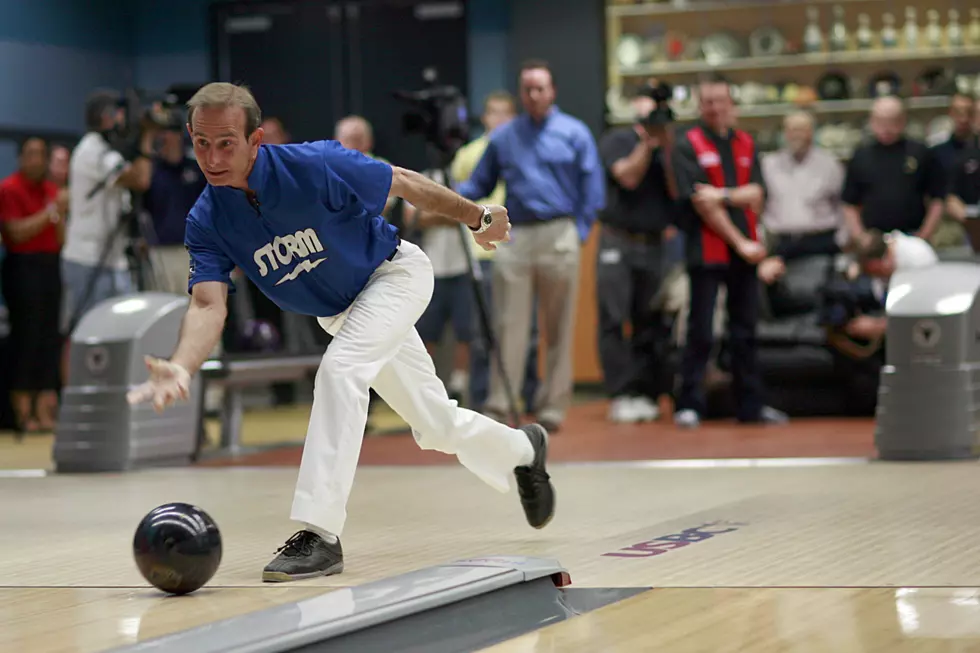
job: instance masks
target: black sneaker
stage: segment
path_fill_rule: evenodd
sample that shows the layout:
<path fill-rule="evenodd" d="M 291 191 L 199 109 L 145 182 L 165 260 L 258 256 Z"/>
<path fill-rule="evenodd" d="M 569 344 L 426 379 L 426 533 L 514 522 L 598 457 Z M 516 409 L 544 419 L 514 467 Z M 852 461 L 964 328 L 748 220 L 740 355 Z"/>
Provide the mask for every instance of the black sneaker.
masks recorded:
<path fill-rule="evenodd" d="M 265 567 L 262 579 L 266 582 L 284 582 L 342 573 L 344 567 L 342 547 L 339 540 L 335 543 L 329 543 L 317 534 L 306 530 L 295 533 L 284 545 L 277 550 L 278 556 Z"/>
<path fill-rule="evenodd" d="M 545 467 L 548 445 L 548 433 L 540 424 L 532 424 L 521 427 L 530 441 L 535 453 L 533 462 L 529 465 L 516 467 L 514 471 L 517 481 L 519 495 L 528 523 L 536 529 L 544 528 L 553 518 L 555 507 L 555 492 Z"/>

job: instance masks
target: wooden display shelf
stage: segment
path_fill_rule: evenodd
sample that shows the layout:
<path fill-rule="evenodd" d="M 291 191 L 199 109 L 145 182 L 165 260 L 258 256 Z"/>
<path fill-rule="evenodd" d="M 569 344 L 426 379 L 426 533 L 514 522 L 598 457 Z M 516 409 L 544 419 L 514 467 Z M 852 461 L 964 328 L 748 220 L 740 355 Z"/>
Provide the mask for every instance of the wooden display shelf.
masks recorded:
<path fill-rule="evenodd" d="M 874 100 L 859 98 L 857 99 L 817 101 L 808 105 L 797 105 L 793 103 L 780 103 L 753 105 L 739 105 L 738 110 L 738 118 L 758 118 L 781 117 L 792 111 L 802 109 L 823 115 L 830 114 L 863 113 L 870 111 Z M 947 108 L 950 103 L 950 98 L 946 96 L 923 96 L 906 99 L 906 109 L 911 110 L 930 110 Z M 612 116 L 610 124 L 631 124 L 631 120 Z M 683 116 L 678 117 L 679 122 L 687 118 Z"/>
<path fill-rule="evenodd" d="M 901 61 L 913 62 L 917 61 L 956 60 L 980 56 L 980 46 L 966 46 L 955 48 L 905 50 L 901 49 L 834 52 L 775 56 L 771 57 L 744 57 L 712 65 L 706 61 L 676 61 L 662 62 L 629 68 L 618 68 L 618 74 L 622 77 L 641 77 L 675 75 L 716 71 L 735 71 L 790 68 L 856 64 L 886 64 Z"/>
<path fill-rule="evenodd" d="M 731 11 L 738 11 L 792 7 L 804 7 L 815 4 L 821 5 L 882 3 L 886 0 L 748 0 L 744 2 L 707 1 L 699 2 L 695 0 L 679 6 L 669 2 L 647 3 L 628 5 L 610 5 L 606 7 L 607 17 L 616 19 L 653 16 L 677 15 L 708 12 Z"/>

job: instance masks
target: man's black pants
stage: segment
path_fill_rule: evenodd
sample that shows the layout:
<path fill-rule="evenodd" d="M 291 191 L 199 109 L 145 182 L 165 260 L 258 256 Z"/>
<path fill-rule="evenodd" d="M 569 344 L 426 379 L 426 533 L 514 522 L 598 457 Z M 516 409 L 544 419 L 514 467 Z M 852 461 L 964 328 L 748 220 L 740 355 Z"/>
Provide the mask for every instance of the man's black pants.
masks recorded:
<path fill-rule="evenodd" d="M 712 324 L 719 286 L 725 284 L 727 291 L 728 340 L 731 357 L 731 371 L 737 411 L 736 418 L 742 421 L 757 421 L 764 405 L 761 377 L 757 361 L 756 342 L 756 331 L 759 309 L 759 284 L 756 267 L 733 255 L 732 261 L 725 267 L 693 267 L 689 269 L 690 285 L 690 304 L 686 344 L 682 361 L 682 375 L 681 388 L 676 406 L 677 411 L 690 409 L 703 416 L 706 410 L 703 383 L 707 364 L 713 350 Z"/>
<path fill-rule="evenodd" d="M 645 396 L 654 400 L 661 394 L 671 394 L 673 384 L 668 362 L 670 323 L 662 313 L 653 307 L 654 299 L 661 289 L 664 278 L 664 252 L 662 243 L 656 238 L 645 239 L 603 226 L 600 237 L 596 274 L 599 330 L 599 351 L 606 389 L 610 397 L 629 396 Z M 627 322 L 631 324 L 633 334 L 627 339 L 624 329 Z"/>

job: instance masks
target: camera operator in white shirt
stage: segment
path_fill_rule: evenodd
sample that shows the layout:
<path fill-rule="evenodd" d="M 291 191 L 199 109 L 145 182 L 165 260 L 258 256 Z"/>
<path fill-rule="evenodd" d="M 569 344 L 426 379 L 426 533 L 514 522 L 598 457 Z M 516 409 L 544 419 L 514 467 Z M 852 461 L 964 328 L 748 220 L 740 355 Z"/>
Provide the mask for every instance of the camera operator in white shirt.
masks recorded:
<path fill-rule="evenodd" d="M 112 148 L 109 141 L 110 134 L 124 125 L 125 117 L 120 94 L 109 91 L 97 91 L 87 99 L 85 109 L 86 133 L 72 152 L 70 164 L 70 193 L 71 215 L 67 225 L 65 243 L 62 253 L 62 273 L 66 304 L 66 319 L 71 329 L 89 309 L 103 300 L 133 291 L 134 287 L 125 251 L 129 230 L 119 222 L 131 209 L 131 191 L 141 192 L 149 187 L 152 171 L 151 157 L 156 128 L 144 129 L 131 152 L 121 152 Z"/>

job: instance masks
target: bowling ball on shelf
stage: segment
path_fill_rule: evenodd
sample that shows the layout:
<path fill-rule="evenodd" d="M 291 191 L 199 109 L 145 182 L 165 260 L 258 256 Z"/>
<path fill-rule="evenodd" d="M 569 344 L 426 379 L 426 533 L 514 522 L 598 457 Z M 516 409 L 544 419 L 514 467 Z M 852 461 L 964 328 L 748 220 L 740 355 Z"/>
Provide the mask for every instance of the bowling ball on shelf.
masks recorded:
<path fill-rule="evenodd" d="M 266 320 L 258 319 L 250 319 L 245 321 L 240 334 L 240 351 L 250 352 L 271 353 L 281 350 L 281 337 L 275 326 Z"/>
<path fill-rule="evenodd" d="M 211 517 L 198 507 L 184 503 L 170 503 L 155 508 L 142 519 L 135 532 L 133 543 L 133 551 L 136 564 L 144 578 L 153 586 L 168 594 L 181 595 L 191 593 L 202 587 L 211 579 L 218 568 L 222 557 L 222 541 L 220 531 Z"/>

